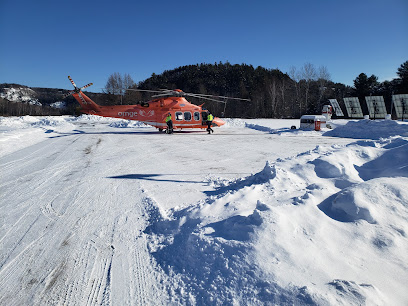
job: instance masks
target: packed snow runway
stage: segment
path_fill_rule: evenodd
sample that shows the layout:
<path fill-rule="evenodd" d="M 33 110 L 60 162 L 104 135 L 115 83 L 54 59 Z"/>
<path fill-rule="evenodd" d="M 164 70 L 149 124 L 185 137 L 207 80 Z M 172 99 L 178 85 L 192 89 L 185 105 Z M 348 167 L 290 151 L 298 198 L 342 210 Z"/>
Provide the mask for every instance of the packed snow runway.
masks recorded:
<path fill-rule="evenodd" d="M 170 135 L 158 133 L 155 129 L 135 122 L 89 116 L 78 117 L 40 117 L 0 118 L 1 209 L 0 214 L 0 305 L 46 304 L 89 305 L 161 305 L 165 304 L 232 305 L 292 304 L 339 305 L 359 304 L 407 305 L 408 297 L 405 291 L 408 280 L 408 187 L 408 125 L 390 121 L 335 121 L 335 130 L 315 131 L 290 130 L 291 125 L 298 125 L 298 120 L 227 120 L 227 124 L 209 135 L 202 131 L 184 131 Z"/>

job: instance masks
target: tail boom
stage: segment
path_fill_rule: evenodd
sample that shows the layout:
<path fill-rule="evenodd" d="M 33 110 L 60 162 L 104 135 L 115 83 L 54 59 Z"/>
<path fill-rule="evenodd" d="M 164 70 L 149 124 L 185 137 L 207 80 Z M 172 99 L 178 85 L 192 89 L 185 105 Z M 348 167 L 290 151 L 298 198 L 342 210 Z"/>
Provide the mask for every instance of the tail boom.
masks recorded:
<path fill-rule="evenodd" d="M 86 113 L 96 113 L 100 112 L 100 106 L 82 92 L 79 93 L 73 93 L 73 95 L 74 97 L 81 106 L 83 112 Z M 81 98 L 82 96 L 82 100 Z"/>

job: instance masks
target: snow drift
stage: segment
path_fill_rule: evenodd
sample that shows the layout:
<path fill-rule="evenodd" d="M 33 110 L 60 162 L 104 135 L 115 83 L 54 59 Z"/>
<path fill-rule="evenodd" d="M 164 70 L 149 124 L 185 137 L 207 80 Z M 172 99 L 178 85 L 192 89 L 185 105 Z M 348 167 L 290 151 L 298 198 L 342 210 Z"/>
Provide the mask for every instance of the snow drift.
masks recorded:
<path fill-rule="evenodd" d="M 390 120 L 378 120 L 376 121 L 367 119 L 365 120 L 354 121 L 350 121 L 345 125 L 339 126 L 332 130 L 325 133 L 324 136 L 343 137 L 359 139 L 376 139 L 385 138 L 398 135 L 404 136 L 408 136 L 408 125 L 403 124 L 399 124 L 398 122 Z"/>
<path fill-rule="evenodd" d="M 202 304 L 231 302 L 289 304 L 388 304 L 391 298 L 403 303 L 406 291 L 394 273 L 399 270 L 406 277 L 407 248 L 408 194 L 408 141 L 398 137 L 380 141 L 357 142 L 344 147 L 318 148 L 291 158 L 267 163 L 261 172 L 216 188 L 214 192 L 210 192 L 207 200 L 180 211 L 174 211 L 170 218 L 155 219 L 146 231 L 151 237 L 150 247 L 153 255 L 177 286 L 187 287 L 189 292 L 194 292 L 194 302 L 187 295 L 182 303 L 198 302 Z M 393 292 L 393 297 L 386 293 Z"/>

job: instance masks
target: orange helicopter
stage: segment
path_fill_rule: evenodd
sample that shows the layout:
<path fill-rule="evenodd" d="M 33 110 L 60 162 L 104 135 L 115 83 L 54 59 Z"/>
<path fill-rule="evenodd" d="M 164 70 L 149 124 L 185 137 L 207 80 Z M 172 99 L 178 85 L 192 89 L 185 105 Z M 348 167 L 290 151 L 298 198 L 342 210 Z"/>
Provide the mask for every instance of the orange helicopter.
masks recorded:
<path fill-rule="evenodd" d="M 231 97 L 186 93 L 179 89 L 171 90 L 164 89 L 156 91 L 155 90 L 127 89 L 129 90 L 150 92 L 157 94 L 152 96 L 153 100 L 139 104 L 131 105 L 102 106 L 97 104 L 82 92 L 83 89 L 93 85 L 93 82 L 78 88 L 70 76 L 68 77 L 75 89 L 66 94 L 63 99 L 71 95 L 76 99 L 81 106 L 81 112 L 86 114 L 140 121 L 157 128 L 161 132 L 166 129 L 167 125 L 165 119 L 170 112 L 173 119 L 173 129 L 178 130 L 189 128 L 196 129 L 194 128 L 207 129 L 207 119 L 208 111 L 202 108 L 202 105 L 195 105 L 186 100 L 184 96 L 189 96 L 224 103 L 226 103 L 226 99 L 234 99 L 239 100 L 250 101 L 249 99 L 231 98 Z M 213 117 L 212 126 L 221 126 L 226 123 L 218 117 Z M 214 98 L 225 99 L 225 101 L 221 101 Z"/>

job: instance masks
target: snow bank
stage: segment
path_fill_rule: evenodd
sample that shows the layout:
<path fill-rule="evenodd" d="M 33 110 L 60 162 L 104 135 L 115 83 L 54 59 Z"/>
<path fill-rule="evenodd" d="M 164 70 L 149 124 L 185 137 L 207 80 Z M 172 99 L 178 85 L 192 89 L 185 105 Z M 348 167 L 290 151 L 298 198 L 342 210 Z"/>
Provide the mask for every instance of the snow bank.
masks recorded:
<path fill-rule="evenodd" d="M 236 128 L 240 128 L 245 127 L 245 122 L 243 119 L 229 118 L 222 118 L 222 120 L 226 123 L 220 128 L 232 128 L 230 127 Z"/>
<path fill-rule="evenodd" d="M 321 131 L 307 131 L 299 129 L 291 129 L 290 123 L 295 126 L 298 122 L 295 124 L 293 120 L 287 120 L 287 127 L 281 127 L 274 124 L 272 119 L 269 123 L 266 119 L 252 122 L 244 121 L 244 126 L 248 128 L 272 134 L 287 136 L 314 136 L 321 135 L 325 136 L 349 138 L 360 139 L 372 139 L 374 140 L 399 135 L 404 136 L 408 136 L 408 125 L 398 123 L 400 122 L 389 120 L 357 120 L 359 121 L 351 120 L 337 120 L 330 122 L 334 129 L 321 128 Z M 281 120 L 281 122 L 285 122 L 285 120 Z"/>
<path fill-rule="evenodd" d="M 290 127 L 280 128 L 274 128 L 262 125 L 250 123 L 246 123 L 245 127 L 255 130 L 266 132 L 272 134 L 290 136 L 309 135 L 307 136 L 316 135 L 320 135 L 320 132 L 312 131 L 314 130 L 308 131 L 297 129 L 291 129 Z"/>
<path fill-rule="evenodd" d="M 403 124 L 399 124 L 398 122 L 390 120 L 367 120 L 351 121 L 344 125 L 339 126 L 332 130 L 325 133 L 324 132 L 324 136 L 341 137 L 347 138 L 364 139 L 375 139 L 386 138 L 390 136 L 394 136 L 399 135 L 404 136 L 408 136 L 408 125 Z"/>
<path fill-rule="evenodd" d="M 323 128 L 319 131 L 309 130 L 295 129 L 291 129 L 291 127 L 273 127 L 262 125 L 264 124 L 245 123 L 245 127 L 248 128 L 272 134 L 288 137 L 306 136 L 309 137 L 317 136 L 317 137 L 321 136 L 324 132 L 329 130 L 327 128 Z"/>
<path fill-rule="evenodd" d="M 334 212 L 338 220 L 350 222 L 358 220 L 364 220 L 370 223 L 382 224 L 389 227 L 393 225 L 402 224 L 406 221 L 405 215 L 407 211 L 408 197 L 408 178 L 394 177 L 392 178 L 376 178 L 363 183 L 346 188 L 335 196 L 330 207 L 331 211 Z M 399 232 L 405 236 L 406 232 L 400 228 Z"/>
<path fill-rule="evenodd" d="M 71 131 L 75 126 L 70 122 L 72 117 L 66 116 L 50 116 L 44 117 L 22 116 L 20 117 L 0 117 L 0 141 L 1 145 L 0 150 L 0 156 L 6 155 L 28 146 L 35 144 L 45 139 L 55 132 L 64 132 Z"/>
<path fill-rule="evenodd" d="M 107 124 L 111 127 L 116 128 L 133 128 L 148 127 L 147 125 L 142 122 L 133 120 L 120 119 L 120 118 L 105 117 L 93 115 L 82 115 L 78 117 L 74 117 L 72 120 L 79 123 L 83 122 L 84 123 L 95 122 Z"/>
<path fill-rule="evenodd" d="M 21 129 L 34 127 L 38 127 L 57 126 L 66 125 L 70 120 L 70 116 L 48 116 L 44 117 L 26 116 L 19 117 L 0 117 L 0 127 L 5 128 L 3 127 L 8 127 L 13 130 L 17 129 Z"/>
<path fill-rule="evenodd" d="M 406 269 L 408 243 L 406 239 L 408 231 L 408 163 L 407 158 L 408 140 L 400 137 L 377 141 L 361 141 L 344 146 L 320 147 L 292 158 L 280 159 L 273 163 L 267 162 L 263 170 L 245 178 L 229 182 L 212 180 L 216 190 L 207 193 L 207 199 L 185 209 L 172 211 L 169 217 L 155 214 L 146 232 L 150 238 L 150 249 L 157 262 L 173 280 L 173 286 L 185 288 L 194 293 L 194 302 L 188 296 L 180 297 L 181 303 L 218 304 L 226 303 L 251 304 L 265 303 L 280 304 L 338 304 L 342 305 L 371 303 L 386 304 L 403 304 L 407 302 L 404 279 L 408 277 Z M 381 162 L 387 165 L 387 171 L 374 171 Z"/>
<path fill-rule="evenodd" d="M 334 129 L 321 128 L 321 131 L 307 131 L 299 129 L 291 129 L 291 125 L 298 126 L 298 120 L 279 120 L 280 124 L 279 124 L 273 119 L 269 120 L 265 119 L 257 120 L 241 120 L 240 122 L 244 127 L 264 132 L 288 137 L 293 136 L 306 136 L 310 137 L 323 135 L 324 136 L 349 138 L 360 139 L 368 139 L 377 140 L 381 138 L 387 138 L 391 136 L 408 136 L 408 125 L 400 122 L 389 120 L 347 120 L 341 119 L 332 121 L 330 123 Z M 282 126 L 283 123 L 286 126 Z"/>
<path fill-rule="evenodd" d="M 133 127 L 141 128 L 145 128 L 152 127 L 147 125 L 142 122 L 131 120 L 126 120 L 122 119 L 124 120 L 115 121 L 109 124 L 110 127 L 121 128 L 135 128 Z"/>

